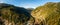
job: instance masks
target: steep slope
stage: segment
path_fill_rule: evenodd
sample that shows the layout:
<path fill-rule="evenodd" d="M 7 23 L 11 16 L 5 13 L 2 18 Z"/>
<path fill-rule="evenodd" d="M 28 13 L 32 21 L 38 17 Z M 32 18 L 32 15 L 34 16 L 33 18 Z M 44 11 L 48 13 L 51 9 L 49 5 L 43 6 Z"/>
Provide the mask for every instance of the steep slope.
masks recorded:
<path fill-rule="evenodd" d="M 1 25 L 5 24 L 6 25 L 25 25 L 26 21 L 27 23 L 28 21 L 31 17 L 30 13 L 28 13 L 27 9 L 26 9 L 22 7 L 17 7 L 13 5 L 2 3 L 0 3 L 0 19 L 1 19 L 0 24 Z M 5 22 L 1 23 L 3 20 Z"/>
<path fill-rule="evenodd" d="M 56 3 L 52 2 L 49 2 L 45 4 L 45 5 L 37 7 L 36 9 L 31 12 L 31 14 L 35 19 L 35 23 L 37 23 L 41 25 L 60 25 L 60 2 Z"/>

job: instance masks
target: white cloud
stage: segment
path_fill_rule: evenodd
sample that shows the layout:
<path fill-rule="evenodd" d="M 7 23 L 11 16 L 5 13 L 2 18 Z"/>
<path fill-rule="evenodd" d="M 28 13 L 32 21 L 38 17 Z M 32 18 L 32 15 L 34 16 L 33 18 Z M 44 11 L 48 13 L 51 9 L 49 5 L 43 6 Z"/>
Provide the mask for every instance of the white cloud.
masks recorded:
<path fill-rule="evenodd" d="M 30 8 L 35 8 L 37 7 L 33 4 L 23 4 L 21 5 L 20 3 L 19 7 Z"/>
<path fill-rule="evenodd" d="M 0 0 L 0 3 L 4 3 L 4 0 Z"/>

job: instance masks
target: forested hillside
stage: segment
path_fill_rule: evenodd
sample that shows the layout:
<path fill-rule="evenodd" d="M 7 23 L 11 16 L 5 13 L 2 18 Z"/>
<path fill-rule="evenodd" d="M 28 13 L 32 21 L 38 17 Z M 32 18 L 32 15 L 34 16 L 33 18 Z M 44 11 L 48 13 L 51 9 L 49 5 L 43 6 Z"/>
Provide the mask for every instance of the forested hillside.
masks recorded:
<path fill-rule="evenodd" d="M 4 3 L 0 3 L 0 25 L 60 25 L 60 2 L 54 3 L 56 2 L 49 2 L 44 5 L 36 7 L 36 9 L 31 8 L 27 8 L 27 9 L 23 7 L 19 7 L 9 4 Z"/>
<path fill-rule="evenodd" d="M 37 7 L 36 9 L 31 12 L 31 14 L 35 19 L 35 23 L 39 24 L 40 25 L 60 25 L 60 2 L 56 3 L 52 2 L 49 2 L 45 4 L 45 5 Z"/>
<path fill-rule="evenodd" d="M 0 25 L 27 25 L 28 23 L 28 19 L 29 21 L 32 17 L 28 11 L 28 10 L 22 7 L 18 7 L 10 4 L 0 3 Z"/>

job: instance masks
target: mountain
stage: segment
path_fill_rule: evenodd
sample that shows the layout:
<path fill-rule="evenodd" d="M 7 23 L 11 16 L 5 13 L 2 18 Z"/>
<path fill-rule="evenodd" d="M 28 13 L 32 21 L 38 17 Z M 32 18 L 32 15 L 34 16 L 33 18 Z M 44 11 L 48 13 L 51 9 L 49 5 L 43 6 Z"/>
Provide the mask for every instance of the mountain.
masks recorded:
<path fill-rule="evenodd" d="M 31 14 L 35 19 L 35 24 L 38 25 L 36 24 L 43 25 L 60 25 L 60 2 L 55 3 L 57 2 L 49 2 L 45 4 L 45 5 L 37 7 L 36 9 L 31 12 Z"/>
<path fill-rule="evenodd" d="M 31 11 L 35 10 L 33 9 L 35 8 L 27 8 L 28 12 L 31 13 Z"/>
<path fill-rule="evenodd" d="M 33 18 L 32 17 L 28 11 L 28 10 L 22 7 L 18 7 L 13 5 L 4 3 L 0 3 L 0 25 L 24 25 L 31 19 L 29 18 Z"/>

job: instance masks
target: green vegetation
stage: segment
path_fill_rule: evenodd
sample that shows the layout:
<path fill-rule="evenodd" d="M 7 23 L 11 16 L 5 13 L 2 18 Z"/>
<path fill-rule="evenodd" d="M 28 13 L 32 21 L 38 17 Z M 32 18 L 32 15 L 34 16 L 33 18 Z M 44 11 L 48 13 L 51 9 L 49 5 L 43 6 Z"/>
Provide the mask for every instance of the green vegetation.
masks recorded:
<path fill-rule="evenodd" d="M 0 3 L 0 25 L 4 25 L 5 24 L 6 25 L 7 24 L 7 25 L 60 25 L 60 2 L 57 3 L 50 2 L 46 3 L 45 5 L 37 7 L 35 10 L 33 9 L 32 8 L 30 9 L 30 8 L 26 9 L 22 7 L 17 7 L 13 5 L 10 5 L 10 4 Z M 33 10 L 33 11 L 32 10 Z M 32 11 L 32 12 L 31 11 Z"/>
<path fill-rule="evenodd" d="M 11 25 L 13 24 L 15 24 L 15 25 L 24 25 L 24 23 L 27 23 L 28 22 L 28 20 L 31 20 L 30 18 L 32 17 L 28 11 L 28 10 L 22 7 L 17 7 L 9 4 L 4 4 L 2 3 L 0 4 L 0 18 L 2 18 L 2 20 L 4 20 L 6 22 L 6 21 L 9 21 L 7 23 L 12 23 Z M 1 21 L 0 22 L 1 22 Z M 12 22 L 13 22 L 13 23 Z M 7 24 L 8 25 L 8 24 Z"/>
<path fill-rule="evenodd" d="M 32 16 L 37 20 L 38 20 L 39 25 L 40 24 L 44 23 L 42 24 L 45 25 L 60 25 L 60 2 L 56 3 L 50 2 L 46 3 L 45 5 L 37 7 L 36 9 L 32 11 Z M 36 22 L 36 21 L 35 20 L 35 22 Z M 43 23 L 41 23 L 41 22 L 42 22 Z"/>

